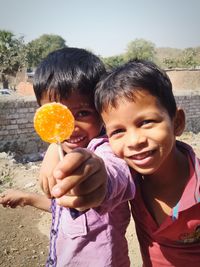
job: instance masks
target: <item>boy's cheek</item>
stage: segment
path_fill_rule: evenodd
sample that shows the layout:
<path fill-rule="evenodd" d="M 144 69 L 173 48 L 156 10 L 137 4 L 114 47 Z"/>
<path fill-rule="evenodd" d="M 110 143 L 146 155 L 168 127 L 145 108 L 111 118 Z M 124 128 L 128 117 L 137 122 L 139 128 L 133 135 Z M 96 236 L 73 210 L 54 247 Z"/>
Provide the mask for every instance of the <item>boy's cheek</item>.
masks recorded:
<path fill-rule="evenodd" d="M 123 157 L 122 149 L 121 148 L 117 142 L 110 140 L 109 141 L 110 145 L 112 150 L 115 155 L 121 158 Z"/>

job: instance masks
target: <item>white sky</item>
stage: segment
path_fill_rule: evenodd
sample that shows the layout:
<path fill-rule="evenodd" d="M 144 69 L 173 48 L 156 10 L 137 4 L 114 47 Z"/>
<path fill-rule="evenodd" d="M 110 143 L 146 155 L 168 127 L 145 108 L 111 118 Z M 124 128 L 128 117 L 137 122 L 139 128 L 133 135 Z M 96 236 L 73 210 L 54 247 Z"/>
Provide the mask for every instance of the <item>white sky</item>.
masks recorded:
<path fill-rule="evenodd" d="M 12 31 L 16 35 L 23 35 L 26 42 L 30 41 L 39 37 L 43 34 L 55 34 L 59 35 L 66 40 L 66 45 L 70 46 L 86 48 L 91 50 L 97 54 L 105 57 L 124 53 L 129 42 L 137 38 L 142 38 L 153 43 L 158 47 L 164 47 L 183 48 L 200 46 L 200 0 L 101 0 L 0 0 L 0 29 Z"/>

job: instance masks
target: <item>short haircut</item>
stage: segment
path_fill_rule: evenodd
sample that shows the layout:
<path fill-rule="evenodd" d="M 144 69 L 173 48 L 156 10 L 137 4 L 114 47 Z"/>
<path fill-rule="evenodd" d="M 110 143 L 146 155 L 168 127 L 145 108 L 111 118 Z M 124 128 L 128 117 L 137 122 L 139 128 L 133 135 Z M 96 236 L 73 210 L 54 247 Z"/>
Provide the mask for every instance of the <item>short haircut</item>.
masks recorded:
<path fill-rule="evenodd" d="M 61 101 L 62 99 L 66 99 L 70 96 L 72 92 L 76 91 L 81 94 L 88 96 L 91 100 L 93 104 L 94 100 L 94 93 L 95 87 L 100 78 L 102 74 L 105 74 L 105 68 L 103 63 L 97 56 L 90 52 L 84 49 L 69 47 L 57 50 L 51 53 L 40 63 L 35 72 L 33 82 L 33 86 L 37 101 L 41 106 L 41 100 L 44 95 L 48 94 L 50 101 Z"/>
<path fill-rule="evenodd" d="M 134 94 L 142 89 L 144 89 L 157 98 L 161 104 L 167 111 L 170 117 L 173 118 L 176 113 L 176 104 L 174 96 L 172 90 L 172 85 L 170 80 L 166 73 L 155 65 L 153 62 L 142 60 L 135 59 L 128 62 L 118 67 L 109 73 L 98 83 L 95 94 L 95 105 L 98 112 L 101 113 L 106 110 L 109 105 L 116 107 L 117 105 L 117 101 L 121 98 L 125 98 L 130 100 L 134 100 Z"/>

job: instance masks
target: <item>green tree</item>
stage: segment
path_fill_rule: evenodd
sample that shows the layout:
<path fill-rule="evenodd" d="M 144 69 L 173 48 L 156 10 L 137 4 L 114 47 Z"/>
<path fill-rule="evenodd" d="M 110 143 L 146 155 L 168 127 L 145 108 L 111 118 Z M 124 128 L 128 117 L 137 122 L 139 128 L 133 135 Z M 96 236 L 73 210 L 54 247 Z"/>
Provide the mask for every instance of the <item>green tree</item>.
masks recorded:
<path fill-rule="evenodd" d="M 102 59 L 107 69 L 111 69 L 120 65 L 124 63 L 125 63 L 125 61 L 123 55 L 116 55 L 118 56 L 113 56 L 105 58 Z"/>
<path fill-rule="evenodd" d="M 196 67 L 198 64 L 196 59 L 197 53 L 197 52 L 195 48 L 187 48 L 183 50 L 181 61 L 181 67 L 185 67 L 187 68 Z"/>
<path fill-rule="evenodd" d="M 125 55 L 125 60 L 128 60 L 136 58 L 139 59 L 154 60 L 155 54 L 155 46 L 153 42 L 147 41 L 143 39 L 135 39 L 135 40 L 128 43 Z"/>
<path fill-rule="evenodd" d="M 55 50 L 60 49 L 66 47 L 64 39 L 58 35 L 48 34 L 44 34 L 38 38 L 28 43 L 26 48 L 27 54 L 28 67 L 30 68 L 34 68 L 35 67 L 39 64 L 41 60 L 45 58 L 49 53 L 54 51 Z"/>
<path fill-rule="evenodd" d="M 167 68 L 170 69 L 179 67 L 179 63 L 180 64 L 178 59 L 172 58 L 173 57 L 169 58 L 164 58 L 162 62 L 162 66 L 163 68 Z"/>
<path fill-rule="evenodd" d="M 195 59 L 197 63 L 197 66 L 200 66 L 200 46 L 199 46 L 195 48 L 196 54 Z"/>
<path fill-rule="evenodd" d="M 9 75 L 13 75 L 12 76 L 16 75 L 17 71 L 18 71 L 26 65 L 26 60 L 25 47 L 23 39 L 23 36 L 17 38 L 13 33 L 9 31 L 1 30 L 0 33 L 0 63 L 1 61 L 0 68 L 0 79 L 3 84 L 3 88 L 8 88 L 9 84 L 8 79 Z"/>

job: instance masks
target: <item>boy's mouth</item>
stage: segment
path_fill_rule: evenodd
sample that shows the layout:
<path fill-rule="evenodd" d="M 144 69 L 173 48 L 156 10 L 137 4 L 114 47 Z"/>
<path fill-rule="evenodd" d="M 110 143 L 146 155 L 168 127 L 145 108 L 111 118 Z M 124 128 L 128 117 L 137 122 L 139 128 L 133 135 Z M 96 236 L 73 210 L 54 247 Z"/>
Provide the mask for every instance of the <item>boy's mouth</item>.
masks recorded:
<path fill-rule="evenodd" d="M 84 140 L 85 138 L 85 136 L 82 136 L 78 137 L 72 137 L 64 141 L 71 144 L 76 144 Z"/>
<path fill-rule="evenodd" d="M 141 167 L 145 167 L 152 163 L 153 157 L 154 159 L 153 155 L 155 154 L 156 150 L 154 149 L 155 150 L 151 150 L 136 154 L 129 156 L 127 158 L 128 161 L 133 163 L 136 166 Z"/>
<path fill-rule="evenodd" d="M 150 150 L 152 151 L 147 151 L 142 153 L 136 154 L 129 157 L 127 158 L 130 158 L 134 160 L 142 160 L 146 158 L 151 156 L 155 151 L 156 150 Z"/>

